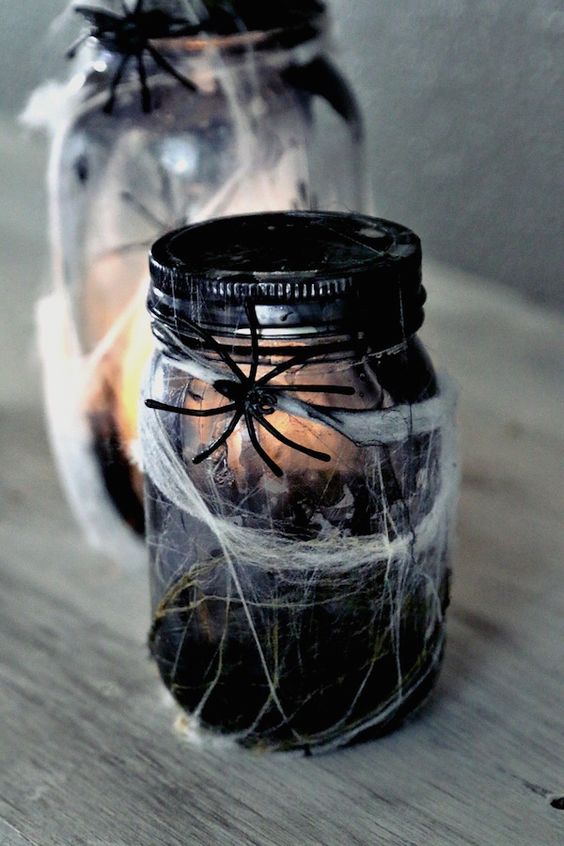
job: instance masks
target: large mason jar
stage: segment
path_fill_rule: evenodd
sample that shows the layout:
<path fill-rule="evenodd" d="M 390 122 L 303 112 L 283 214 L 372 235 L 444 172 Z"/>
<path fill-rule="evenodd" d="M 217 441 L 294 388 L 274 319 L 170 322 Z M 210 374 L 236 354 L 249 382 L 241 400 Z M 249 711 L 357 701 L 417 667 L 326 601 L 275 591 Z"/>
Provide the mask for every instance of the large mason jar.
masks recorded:
<path fill-rule="evenodd" d="M 195 24 L 186 10 L 201 6 L 220 9 L 223 4 L 147 1 L 143 4 L 106 4 L 107 13 L 81 7 L 91 28 L 89 37 L 77 53 L 62 118 L 53 139 L 49 178 L 55 294 L 43 304 L 40 315 L 47 402 L 53 444 L 70 499 L 92 542 L 121 559 L 141 552 L 131 540 L 143 534 L 142 477 L 137 458 L 137 404 L 141 375 L 153 347 L 144 305 L 147 284 L 146 253 L 157 236 L 183 223 L 256 210 L 325 208 L 365 210 L 368 206 L 360 115 L 353 96 L 329 57 L 324 6 L 315 0 L 300 4 L 274 4 L 271 12 L 245 18 L 248 3 L 229 4 L 229 8 L 242 7 L 232 32 L 226 11 L 213 32 L 213 19 Z M 268 27 L 239 31 L 245 22 Z"/>
<path fill-rule="evenodd" d="M 152 249 L 149 309 L 157 345 L 145 388 L 146 407 L 141 422 L 153 617 L 149 644 L 164 683 L 187 713 L 191 737 L 206 731 L 251 747 L 324 751 L 396 725 L 429 694 L 441 664 L 448 593 L 449 545 L 457 483 L 454 419 L 455 392 L 446 376 L 438 376 L 416 334 L 424 319 L 420 244 L 413 232 L 387 221 L 355 215 L 297 212 L 236 217 L 183 228 L 160 239 Z"/>

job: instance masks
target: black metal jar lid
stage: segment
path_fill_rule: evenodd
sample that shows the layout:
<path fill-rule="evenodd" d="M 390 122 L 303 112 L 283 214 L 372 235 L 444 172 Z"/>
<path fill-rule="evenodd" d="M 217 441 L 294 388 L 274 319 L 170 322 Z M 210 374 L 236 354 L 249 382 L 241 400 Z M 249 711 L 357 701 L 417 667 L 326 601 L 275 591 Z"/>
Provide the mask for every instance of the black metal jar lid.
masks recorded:
<path fill-rule="evenodd" d="M 167 234 L 155 242 L 150 255 L 151 285 L 147 305 L 154 319 L 175 328 L 186 318 L 219 334 L 245 333 L 249 328 L 245 305 L 250 300 L 255 304 L 262 335 L 280 338 L 341 332 L 367 334 L 382 350 L 414 334 L 423 322 L 425 293 L 421 283 L 421 249 L 419 239 L 412 231 L 396 223 L 363 215 L 332 212 L 276 212 L 217 219 L 187 226 Z"/>

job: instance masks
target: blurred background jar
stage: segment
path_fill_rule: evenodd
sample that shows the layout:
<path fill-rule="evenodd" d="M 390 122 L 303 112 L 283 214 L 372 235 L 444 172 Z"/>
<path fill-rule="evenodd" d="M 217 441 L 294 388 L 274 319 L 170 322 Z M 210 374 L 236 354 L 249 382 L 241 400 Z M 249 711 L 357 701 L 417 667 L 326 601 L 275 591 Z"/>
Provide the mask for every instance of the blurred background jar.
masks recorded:
<path fill-rule="evenodd" d="M 158 235 L 183 223 L 259 210 L 296 209 L 369 209 L 361 117 L 353 95 L 330 59 L 325 8 L 321 2 L 273 3 L 258 12 L 254 3 L 233 3 L 227 11 L 215 4 L 140 0 L 126 9 L 114 2 L 103 11 L 80 7 L 88 28 L 82 43 L 71 50 L 75 70 L 66 89 L 65 108 L 53 138 L 49 177 L 55 296 L 44 302 L 40 312 L 41 344 L 52 442 L 70 500 L 92 543 L 120 559 L 141 551 L 134 538 L 143 534 L 142 479 L 137 460 L 137 407 L 141 375 L 153 348 L 145 308 L 148 248 Z"/>

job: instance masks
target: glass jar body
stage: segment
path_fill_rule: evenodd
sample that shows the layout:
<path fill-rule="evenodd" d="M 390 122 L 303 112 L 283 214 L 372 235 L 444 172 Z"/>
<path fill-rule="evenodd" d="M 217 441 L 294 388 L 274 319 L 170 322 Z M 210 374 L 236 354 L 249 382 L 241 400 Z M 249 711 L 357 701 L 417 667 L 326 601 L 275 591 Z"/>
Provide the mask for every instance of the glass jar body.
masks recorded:
<path fill-rule="evenodd" d="M 305 404 L 285 406 L 278 401 L 268 419 L 274 429 L 296 443 L 326 453 L 331 461 L 322 461 L 281 442 L 254 419 L 261 448 L 284 469 L 277 479 L 257 450 L 246 421 L 239 421 L 228 438 L 206 459 L 194 465 L 193 460 L 227 428 L 232 414 L 198 418 L 169 411 L 146 409 L 142 423 L 146 477 L 147 536 L 150 553 L 153 620 L 149 645 L 165 684 L 188 714 L 191 730 L 207 729 L 247 745 L 278 749 L 324 750 L 394 726 L 430 692 L 441 662 L 448 591 L 448 551 L 455 476 L 454 472 L 452 403 L 436 382 L 431 364 L 419 342 L 413 339 L 394 350 L 381 353 L 353 350 L 313 355 L 307 364 L 275 376 L 271 384 L 289 387 Z M 217 406 L 217 384 L 231 376 L 218 359 L 207 362 L 217 381 L 200 378 L 194 368 L 159 352 L 154 358 L 145 393 L 153 399 L 180 408 Z M 262 360 L 257 379 L 281 362 L 276 354 Z M 333 390 L 337 387 L 354 387 L 355 395 L 335 397 Z M 326 393 L 306 391 L 313 385 L 326 385 Z"/>
<path fill-rule="evenodd" d="M 57 304 L 46 310 L 41 331 L 52 439 L 72 503 L 92 539 L 104 550 L 121 558 L 131 552 L 129 529 L 143 533 L 142 478 L 136 464 L 137 409 L 141 375 L 153 347 L 144 305 L 147 282 L 147 249 L 159 235 L 186 222 L 251 211 L 319 207 L 364 209 L 367 204 L 361 122 L 354 98 L 324 53 L 324 44 L 316 39 L 289 49 L 254 49 L 243 41 L 234 50 L 214 41 L 210 47 L 191 39 L 169 39 L 156 46 L 169 63 L 196 87 L 192 92 L 145 54 L 143 58 L 151 109 L 144 113 L 138 67 L 133 58 L 124 69 L 109 113 L 108 102 L 123 56 L 100 45 L 86 48 L 74 78 L 68 108 L 53 143 L 50 170 L 52 241 Z"/>

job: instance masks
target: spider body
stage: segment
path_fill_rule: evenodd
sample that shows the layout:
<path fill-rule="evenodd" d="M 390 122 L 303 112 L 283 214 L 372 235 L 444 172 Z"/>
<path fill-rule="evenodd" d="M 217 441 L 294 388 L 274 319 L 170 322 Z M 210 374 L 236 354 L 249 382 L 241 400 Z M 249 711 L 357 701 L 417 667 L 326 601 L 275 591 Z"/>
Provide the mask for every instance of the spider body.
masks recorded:
<path fill-rule="evenodd" d="M 304 353 L 298 354 L 279 364 L 257 379 L 260 354 L 259 337 L 260 330 L 254 304 L 247 302 L 246 307 L 250 330 L 251 346 L 251 361 L 248 375 L 244 373 L 239 366 L 210 333 L 191 321 L 186 321 L 186 326 L 202 339 L 227 365 L 235 378 L 214 380 L 213 387 L 219 394 L 230 401 L 225 405 L 204 409 L 190 409 L 164 403 L 151 399 L 144 401 L 147 407 L 157 410 L 166 411 L 188 416 L 209 417 L 233 412 L 233 416 L 220 436 L 204 450 L 193 458 L 193 463 L 198 464 L 210 456 L 229 439 L 242 417 L 252 445 L 262 460 L 277 477 L 283 476 L 283 471 L 266 452 L 260 442 L 255 423 L 281 443 L 316 460 L 328 462 L 332 459 L 329 455 L 301 444 L 285 436 L 267 418 L 275 413 L 278 402 L 277 393 L 287 391 L 313 392 L 340 395 L 354 395 L 353 387 L 303 384 L 292 385 L 272 384 L 271 380 L 295 366 L 304 363 L 308 356 Z"/>
<path fill-rule="evenodd" d="M 123 15 L 89 6 L 78 5 L 74 7 L 76 12 L 84 17 L 91 26 L 90 31 L 79 39 L 67 52 L 68 59 L 74 57 L 79 46 L 90 37 L 110 44 L 113 51 L 119 54 L 121 58 L 111 83 L 110 94 L 103 110 L 109 115 L 113 112 L 118 87 L 130 61 L 135 60 L 141 88 L 141 99 L 143 111 L 147 113 L 152 112 L 152 102 L 150 90 L 148 86 L 145 60 L 147 54 L 160 69 L 172 76 L 191 92 L 197 91 L 196 86 L 173 66 L 152 43 L 155 39 L 173 37 L 190 33 L 190 28 L 185 20 L 171 17 L 161 10 L 143 11 L 143 0 L 138 0 L 131 10 L 123 3 Z"/>
<path fill-rule="evenodd" d="M 245 382 L 239 382 L 231 380 L 217 380 L 213 386 L 220 394 L 239 405 L 244 406 L 245 410 L 253 414 L 257 413 L 265 415 L 270 415 L 274 413 L 277 404 L 277 400 L 273 392 L 264 387 L 248 384 Z"/>

